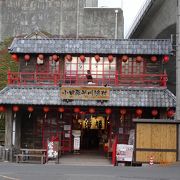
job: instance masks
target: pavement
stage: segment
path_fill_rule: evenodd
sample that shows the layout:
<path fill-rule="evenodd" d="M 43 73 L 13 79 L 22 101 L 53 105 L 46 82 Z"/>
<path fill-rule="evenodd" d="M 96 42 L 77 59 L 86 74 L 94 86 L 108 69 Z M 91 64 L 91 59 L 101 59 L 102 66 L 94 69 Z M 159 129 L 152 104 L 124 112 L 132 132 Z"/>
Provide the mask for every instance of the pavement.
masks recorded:
<path fill-rule="evenodd" d="M 95 165 L 97 166 L 82 165 L 78 165 L 70 164 L 72 165 L 54 164 L 43 164 L 45 165 L 37 164 L 26 164 L 21 163 L 21 164 L 5 162 L 0 162 L 0 180 L 180 180 L 180 162 L 169 165 L 164 166 L 158 165 L 154 165 L 150 166 L 150 165 L 138 167 L 124 166 L 101 166 Z"/>

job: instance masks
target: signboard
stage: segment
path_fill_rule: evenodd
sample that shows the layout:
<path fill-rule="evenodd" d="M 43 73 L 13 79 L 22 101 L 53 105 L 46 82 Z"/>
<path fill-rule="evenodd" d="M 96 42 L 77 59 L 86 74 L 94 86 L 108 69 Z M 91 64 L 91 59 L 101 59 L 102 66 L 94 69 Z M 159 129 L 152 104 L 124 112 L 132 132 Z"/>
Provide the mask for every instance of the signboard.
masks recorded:
<path fill-rule="evenodd" d="M 78 136 L 76 137 L 74 137 L 74 150 L 80 150 L 80 137 Z"/>
<path fill-rule="evenodd" d="M 48 148 L 47 152 L 48 158 L 52 159 L 56 159 L 58 157 L 59 143 L 58 141 L 48 141 L 47 144 L 48 142 L 47 146 L 48 144 Z"/>
<path fill-rule="evenodd" d="M 117 144 L 116 155 L 116 156 L 117 161 L 122 161 L 131 162 L 133 157 L 133 145 L 121 144 Z"/>
<path fill-rule="evenodd" d="M 109 100 L 110 96 L 110 88 L 108 87 L 95 87 L 97 86 L 91 87 L 86 86 L 84 87 L 76 87 L 62 86 L 60 90 L 60 95 L 62 99 L 75 99 L 92 100 Z"/>

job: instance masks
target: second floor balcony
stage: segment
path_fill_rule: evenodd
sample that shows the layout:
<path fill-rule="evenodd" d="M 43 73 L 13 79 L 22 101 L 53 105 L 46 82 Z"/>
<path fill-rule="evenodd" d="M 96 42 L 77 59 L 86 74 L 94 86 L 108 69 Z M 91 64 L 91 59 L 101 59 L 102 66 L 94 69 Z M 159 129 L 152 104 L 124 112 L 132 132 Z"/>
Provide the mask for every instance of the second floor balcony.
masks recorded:
<path fill-rule="evenodd" d="M 20 85 L 26 86 L 24 85 L 31 86 L 29 85 L 38 86 L 87 86 L 85 85 L 92 86 L 108 86 L 117 87 L 124 86 L 129 87 L 127 86 L 136 87 L 166 87 L 167 78 L 167 74 L 166 73 L 162 74 L 121 74 L 116 71 L 113 73 L 91 73 L 92 79 L 89 80 L 87 77 L 87 74 L 78 74 L 74 72 L 71 74 L 62 73 L 38 72 L 10 72 L 9 70 L 8 75 L 8 85 L 17 85 L 22 86 Z"/>

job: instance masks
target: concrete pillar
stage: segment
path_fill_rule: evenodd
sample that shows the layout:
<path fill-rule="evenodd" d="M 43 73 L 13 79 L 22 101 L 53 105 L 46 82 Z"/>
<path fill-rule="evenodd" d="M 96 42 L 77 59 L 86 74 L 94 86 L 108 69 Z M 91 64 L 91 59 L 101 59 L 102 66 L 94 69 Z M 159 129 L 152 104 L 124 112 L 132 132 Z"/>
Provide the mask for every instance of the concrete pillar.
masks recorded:
<path fill-rule="evenodd" d="M 12 130 L 13 126 L 12 113 L 12 111 L 10 107 L 8 107 L 5 115 L 5 148 L 12 148 L 12 132 L 13 128 Z"/>
<path fill-rule="evenodd" d="M 177 13 L 176 30 L 177 35 L 176 40 L 176 118 L 179 122 L 180 120 L 180 0 L 177 0 Z M 179 139 L 178 140 L 178 160 L 180 160 L 180 125 L 177 126 L 179 126 L 178 131 L 178 135 Z"/>

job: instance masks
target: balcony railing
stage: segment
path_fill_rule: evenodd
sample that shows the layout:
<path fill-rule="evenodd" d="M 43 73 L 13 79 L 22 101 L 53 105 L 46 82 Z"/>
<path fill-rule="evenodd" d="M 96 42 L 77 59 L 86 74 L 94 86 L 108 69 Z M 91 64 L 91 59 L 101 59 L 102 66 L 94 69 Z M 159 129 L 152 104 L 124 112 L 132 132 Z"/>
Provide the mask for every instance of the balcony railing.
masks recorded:
<path fill-rule="evenodd" d="M 24 72 L 10 72 L 9 70 L 8 75 L 8 84 L 11 85 L 24 85 L 45 86 L 63 86 L 61 85 L 78 86 L 90 85 L 101 86 L 112 86 L 116 87 L 121 86 L 131 86 L 152 87 L 157 87 L 164 86 L 166 87 L 167 78 L 167 74 L 119 74 L 116 72 L 113 74 L 92 74 L 93 78 L 93 82 L 88 82 L 86 76 L 86 74 L 72 74 L 74 75 L 68 74 L 68 75 L 56 73 L 46 73 Z"/>

